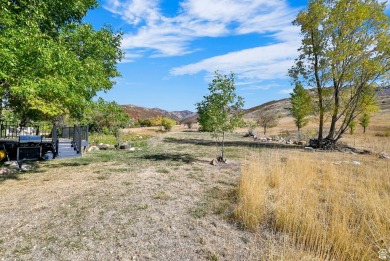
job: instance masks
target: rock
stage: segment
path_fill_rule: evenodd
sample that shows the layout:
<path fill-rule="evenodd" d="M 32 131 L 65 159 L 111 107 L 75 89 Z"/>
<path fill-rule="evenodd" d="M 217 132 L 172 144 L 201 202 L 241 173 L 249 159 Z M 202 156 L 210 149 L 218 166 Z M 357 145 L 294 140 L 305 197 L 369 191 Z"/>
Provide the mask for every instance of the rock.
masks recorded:
<path fill-rule="evenodd" d="M 298 145 L 302 145 L 300 146 L 306 145 L 306 141 L 300 141 L 296 144 Z"/>
<path fill-rule="evenodd" d="M 33 167 L 32 165 L 24 164 L 21 166 L 21 170 L 24 171 L 28 171 L 34 168 Z"/>
<path fill-rule="evenodd" d="M 133 147 L 128 150 L 130 151 L 135 151 L 137 149 Z"/>
<path fill-rule="evenodd" d="M 216 166 L 218 164 L 218 160 L 219 159 L 215 158 L 209 163 L 212 165 Z"/>
<path fill-rule="evenodd" d="M 4 164 L 4 165 L 14 167 L 18 167 L 18 165 L 17 161 L 6 161 Z"/>
<path fill-rule="evenodd" d="M 88 148 L 88 152 L 94 151 L 95 150 L 99 150 L 99 147 L 95 146 L 91 146 Z"/>
<path fill-rule="evenodd" d="M 315 148 L 309 147 L 304 147 L 304 150 L 307 151 L 312 151 L 313 153 L 314 149 Z"/>
<path fill-rule="evenodd" d="M 385 152 L 381 152 L 379 155 L 379 158 L 388 159 L 390 159 L 390 155 L 386 154 Z"/>
<path fill-rule="evenodd" d="M 119 149 L 124 150 L 128 150 L 132 147 L 131 146 L 130 144 L 121 144 L 119 147 Z"/>
<path fill-rule="evenodd" d="M 361 162 L 357 161 L 352 161 L 352 164 L 355 165 L 361 165 Z"/>
<path fill-rule="evenodd" d="M 0 168 L 0 175 L 8 175 L 16 173 L 18 170 L 15 168 L 10 169 L 12 168 Z"/>
<path fill-rule="evenodd" d="M 107 150 L 111 148 L 111 145 L 109 144 L 101 144 L 103 145 L 99 145 L 98 148 L 101 150 Z"/>

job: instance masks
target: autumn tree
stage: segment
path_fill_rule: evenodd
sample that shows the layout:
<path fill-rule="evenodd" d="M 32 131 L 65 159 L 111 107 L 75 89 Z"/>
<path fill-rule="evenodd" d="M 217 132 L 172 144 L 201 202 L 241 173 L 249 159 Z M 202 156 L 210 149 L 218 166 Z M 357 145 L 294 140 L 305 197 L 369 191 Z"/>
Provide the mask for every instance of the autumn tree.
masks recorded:
<path fill-rule="evenodd" d="M 232 131 L 242 123 L 242 108 L 244 104 L 243 98 L 236 94 L 235 89 L 234 74 L 224 75 L 216 71 L 214 78 L 210 84 L 208 89 L 211 94 L 204 96 L 204 100 L 196 104 L 198 115 L 198 121 L 203 131 L 211 132 L 212 136 L 216 139 L 217 143 L 221 137 L 220 147 L 221 145 L 221 153 L 216 157 L 220 161 L 225 161 L 224 154 L 224 147 L 225 133 Z"/>
<path fill-rule="evenodd" d="M 97 7 L 97 0 L 78 0 L 72 1 L 50 0 L 22 1 L 0 0 L 0 108 L 6 107 L 13 111 L 24 122 L 31 120 L 51 120 L 61 115 L 68 114 L 76 118 L 80 118 L 89 103 L 98 91 L 109 90 L 114 84 L 112 79 L 120 75 L 116 68 L 116 63 L 122 58 L 123 54 L 120 48 L 121 40 L 121 33 L 114 32 L 110 27 L 106 26 L 99 30 L 95 30 L 90 24 L 83 23 L 82 19 L 89 10 Z"/>
<path fill-rule="evenodd" d="M 257 122 L 259 125 L 259 126 L 263 127 L 263 134 L 266 135 L 267 131 L 267 129 L 272 128 L 277 126 L 279 122 L 279 117 L 276 113 L 269 111 L 262 111 L 258 114 L 257 118 Z"/>
<path fill-rule="evenodd" d="M 178 123 L 174 120 L 170 118 L 164 117 L 163 118 L 161 123 L 165 130 L 166 131 L 171 131 L 173 127 L 174 126 Z"/>
<path fill-rule="evenodd" d="M 303 87 L 301 83 L 297 82 L 294 87 L 293 92 L 289 95 L 291 95 L 291 108 L 288 109 L 291 113 L 291 114 L 294 119 L 295 124 L 298 129 L 298 132 L 300 132 L 301 128 L 305 127 L 309 122 L 308 116 L 310 115 L 312 111 L 311 100 L 312 99 L 310 93 L 305 89 Z"/>
<path fill-rule="evenodd" d="M 308 2 L 308 8 L 298 14 L 294 24 L 300 27 L 303 38 L 299 56 L 289 73 L 295 81 L 314 88 L 315 110 L 319 116 L 318 146 L 322 147 L 324 139 L 333 144 L 339 139 L 348 128 L 350 122 L 357 118 L 363 111 L 365 92 L 366 88 L 373 88 L 389 73 L 390 65 L 390 38 L 389 33 L 390 27 L 389 18 L 384 12 L 386 3 L 379 3 L 375 0 L 314 0 Z M 330 123 L 328 135 L 324 138 L 324 130 L 326 112 L 330 112 Z"/>

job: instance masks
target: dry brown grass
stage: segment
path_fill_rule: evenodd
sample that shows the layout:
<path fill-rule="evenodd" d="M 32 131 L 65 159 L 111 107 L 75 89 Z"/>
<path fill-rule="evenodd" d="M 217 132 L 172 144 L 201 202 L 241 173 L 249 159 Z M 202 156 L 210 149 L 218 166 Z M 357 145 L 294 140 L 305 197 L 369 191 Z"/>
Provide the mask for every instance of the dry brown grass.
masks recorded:
<path fill-rule="evenodd" d="M 377 258 L 379 249 L 390 247 L 390 166 L 388 160 L 380 160 L 370 156 L 360 157 L 338 153 L 316 153 L 271 151 L 267 150 L 253 157 L 243 165 L 241 179 L 239 187 L 239 202 L 236 211 L 236 216 L 248 227 L 256 230 L 259 226 L 283 233 L 289 237 L 288 242 L 293 243 L 298 252 L 311 253 L 316 259 L 329 260 L 373 260 Z M 287 259 L 291 252 L 279 251 L 278 259 Z M 292 259 L 302 259 L 301 253 Z"/>

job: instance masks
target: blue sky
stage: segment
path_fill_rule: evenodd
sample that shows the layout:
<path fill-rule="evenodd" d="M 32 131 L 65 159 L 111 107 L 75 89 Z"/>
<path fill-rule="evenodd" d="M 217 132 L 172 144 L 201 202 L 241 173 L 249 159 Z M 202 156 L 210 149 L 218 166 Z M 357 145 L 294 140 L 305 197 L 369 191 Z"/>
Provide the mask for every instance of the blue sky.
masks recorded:
<path fill-rule="evenodd" d="M 125 59 L 118 64 L 118 68 L 123 77 L 116 79 L 116 85 L 106 93 L 99 93 L 107 101 L 115 101 L 119 104 L 130 104 L 152 108 L 156 107 L 167 110 L 195 110 L 195 103 L 201 101 L 208 92 L 207 88 L 216 70 L 225 73 L 234 72 L 236 76 L 236 84 L 237 94 L 245 98 L 245 109 L 270 101 L 288 97 L 292 89 L 287 73 L 297 55 L 297 50 L 300 45 L 299 28 L 291 24 L 299 11 L 307 6 L 307 0 L 288 1 L 282 0 L 115 0 L 101 0 L 99 8 L 90 11 L 84 20 L 98 29 L 104 24 L 110 24 L 114 30 L 124 32 L 122 47 L 126 54 Z"/>

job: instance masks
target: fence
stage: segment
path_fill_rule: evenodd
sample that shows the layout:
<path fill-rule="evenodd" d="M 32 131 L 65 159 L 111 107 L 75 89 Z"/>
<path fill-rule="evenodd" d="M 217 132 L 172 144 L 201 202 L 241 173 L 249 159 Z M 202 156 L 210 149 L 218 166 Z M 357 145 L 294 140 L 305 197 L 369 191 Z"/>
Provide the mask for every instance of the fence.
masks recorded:
<path fill-rule="evenodd" d="M 34 123 L 22 124 L 19 122 L 0 120 L 0 138 L 3 139 L 16 139 L 20 136 L 24 136 L 37 135 L 43 136 L 46 138 L 51 138 L 52 136 L 52 124 L 44 123 Z"/>

